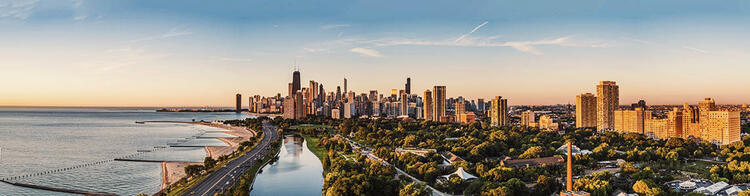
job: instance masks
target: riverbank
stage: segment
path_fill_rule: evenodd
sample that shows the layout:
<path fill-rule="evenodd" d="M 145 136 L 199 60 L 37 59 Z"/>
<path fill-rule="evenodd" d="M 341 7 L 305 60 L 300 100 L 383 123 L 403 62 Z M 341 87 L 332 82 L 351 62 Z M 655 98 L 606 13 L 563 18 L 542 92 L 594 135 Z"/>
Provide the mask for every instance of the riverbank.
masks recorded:
<path fill-rule="evenodd" d="M 304 139 L 306 141 L 306 145 L 309 150 L 322 162 L 327 153 L 325 149 L 324 148 L 319 146 L 320 140 L 319 138 L 303 134 L 300 134 Z"/>

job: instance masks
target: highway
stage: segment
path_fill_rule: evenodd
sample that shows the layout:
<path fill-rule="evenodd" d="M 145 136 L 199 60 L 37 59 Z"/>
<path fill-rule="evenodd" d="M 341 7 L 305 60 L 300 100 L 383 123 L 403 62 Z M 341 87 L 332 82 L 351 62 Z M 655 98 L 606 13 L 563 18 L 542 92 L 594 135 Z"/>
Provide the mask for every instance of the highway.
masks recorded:
<path fill-rule="evenodd" d="M 270 144 L 279 138 L 277 128 L 265 121 L 263 123 L 263 131 L 264 137 L 258 145 L 250 151 L 244 155 L 227 163 L 225 166 L 209 174 L 209 176 L 195 186 L 190 189 L 183 195 L 194 196 L 211 196 L 217 193 L 222 193 L 226 190 L 232 187 L 243 173 L 254 164 L 260 164 L 255 161 L 263 158 L 272 148 Z"/>

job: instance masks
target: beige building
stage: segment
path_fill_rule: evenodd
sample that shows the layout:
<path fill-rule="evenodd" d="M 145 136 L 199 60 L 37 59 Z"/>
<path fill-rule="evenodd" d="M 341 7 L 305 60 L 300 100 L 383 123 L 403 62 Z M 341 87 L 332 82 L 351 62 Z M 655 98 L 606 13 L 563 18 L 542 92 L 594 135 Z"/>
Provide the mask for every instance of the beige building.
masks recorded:
<path fill-rule="evenodd" d="M 539 129 L 544 130 L 557 131 L 558 129 L 558 123 L 554 123 L 554 120 L 548 115 L 543 115 L 539 117 L 538 127 Z"/>
<path fill-rule="evenodd" d="M 576 128 L 589 127 L 597 127 L 597 101 L 596 97 L 591 93 L 581 94 L 576 96 Z"/>
<path fill-rule="evenodd" d="M 646 122 L 646 120 L 651 118 L 651 111 L 647 111 L 642 108 L 636 108 L 633 110 L 617 110 L 613 112 L 614 122 L 614 130 L 618 132 L 625 133 L 634 133 L 645 134 L 644 130 Z"/>
<path fill-rule="evenodd" d="M 423 100 L 424 100 L 423 105 L 423 111 L 424 113 L 423 118 L 426 120 L 434 120 L 433 115 L 433 106 L 432 93 L 429 89 L 424 91 L 424 95 Z"/>
<path fill-rule="evenodd" d="M 669 112 L 666 119 L 653 119 L 648 111 L 644 111 L 645 119 L 644 134 L 652 136 L 661 139 L 667 139 L 671 137 L 690 138 L 698 138 L 715 144 L 722 145 L 729 144 L 736 141 L 740 141 L 740 111 L 726 110 L 718 110 L 713 99 L 707 98 L 699 103 L 697 107 L 685 103 L 682 109 L 676 108 Z M 616 111 L 616 130 L 624 129 L 629 130 L 627 123 L 632 123 L 632 118 L 638 121 L 638 117 L 633 118 L 627 111 Z M 623 125 L 619 125 L 622 121 Z M 622 114 L 622 117 L 617 116 Z"/>
<path fill-rule="evenodd" d="M 614 112 L 618 109 L 619 105 L 619 88 L 614 81 L 600 81 L 600 83 L 597 87 L 597 130 L 610 130 L 615 128 Z"/>
<path fill-rule="evenodd" d="M 713 143 L 722 145 L 729 144 L 736 141 L 740 141 L 740 112 L 738 111 L 720 110 L 722 111 L 710 111 L 708 116 L 709 120 L 708 136 L 705 140 L 709 141 Z"/>
<path fill-rule="evenodd" d="M 508 125 L 508 118 L 507 113 L 508 115 L 507 99 L 502 99 L 502 97 L 500 96 L 496 96 L 495 98 L 491 100 L 490 116 L 491 120 L 491 125 L 494 126 L 503 126 Z"/>
<path fill-rule="evenodd" d="M 535 122 L 535 114 L 533 111 L 529 110 L 522 112 L 521 117 L 521 124 L 525 126 L 530 126 L 532 125 L 530 124 Z"/>

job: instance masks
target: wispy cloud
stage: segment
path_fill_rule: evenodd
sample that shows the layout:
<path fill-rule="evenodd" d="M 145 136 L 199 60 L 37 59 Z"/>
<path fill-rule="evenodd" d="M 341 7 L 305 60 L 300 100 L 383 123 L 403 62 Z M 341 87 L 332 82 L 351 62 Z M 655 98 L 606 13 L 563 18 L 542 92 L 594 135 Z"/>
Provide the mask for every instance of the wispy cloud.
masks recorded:
<path fill-rule="evenodd" d="M 254 60 L 250 58 L 237 57 L 233 57 L 217 56 L 216 56 L 212 56 L 211 59 L 217 61 L 237 62 L 249 62 Z"/>
<path fill-rule="evenodd" d="M 491 37 L 479 38 L 466 38 L 459 42 L 451 41 L 450 40 L 436 41 L 412 39 L 398 38 L 390 38 L 373 41 L 374 45 L 381 47 L 405 45 L 424 46 L 443 46 L 466 47 L 510 47 L 519 51 L 525 52 L 537 55 L 540 55 L 544 53 L 537 49 L 537 46 L 548 45 L 574 47 L 601 48 L 609 47 L 609 45 L 605 43 L 588 43 L 580 41 L 574 41 L 570 36 L 566 36 L 550 39 L 544 39 L 528 41 L 495 41 L 499 36 L 489 36 Z"/>
<path fill-rule="evenodd" d="M 457 42 L 458 42 L 462 40 L 471 34 L 475 32 L 487 24 L 488 24 L 488 21 L 486 21 L 482 23 L 474 28 L 468 33 L 462 35 L 454 41 Z"/>
<path fill-rule="evenodd" d="M 39 0 L 4 0 L 0 2 L 0 19 L 17 19 L 24 20 L 31 16 Z"/>
<path fill-rule="evenodd" d="M 188 35 L 192 34 L 192 32 L 184 30 L 184 29 L 179 27 L 175 27 L 166 32 L 158 35 L 145 37 L 137 39 L 127 41 L 127 43 L 135 43 L 140 42 L 157 40 L 181 36 Z"/>
<path fill-rule="evenodd" d="M 324 30 L 328 30 L 340 28 L 350 27 L 352 25 L 348 24 L 327 24 L 329 25 L 324 25 L 320 26 L 320 29 Z"/>
<path fill-rule="evenodd" d="M 358 47 L 359 48 L 354 48 L 350 49 L 351 52 L 358 53 L 362 55 L 373 57 L 381 57 L 382 55 L 378 51 L 371 49 L 366 48 L 362 48 Z"/>
<path fill-rule="evenodd" d="M 702 53 L 708 53 L 708 51 L 706 50 L 701 49 L 693 47 L 687 46 L 683 46 L 683 48 L 697 52 Z"/>

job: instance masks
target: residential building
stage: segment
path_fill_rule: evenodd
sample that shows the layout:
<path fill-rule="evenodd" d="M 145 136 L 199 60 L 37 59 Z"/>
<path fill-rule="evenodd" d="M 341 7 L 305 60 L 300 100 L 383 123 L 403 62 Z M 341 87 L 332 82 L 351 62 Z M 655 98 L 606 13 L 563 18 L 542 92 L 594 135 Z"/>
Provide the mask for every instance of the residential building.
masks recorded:
<path fill-rule="evenodd" d="M 597 130 L 610 130 L 615 128 L 614 111 L 618 109 L 619 105 L 619 88 L 614 81 L 601 81 L 599 85 L 597 85 Z"/>
<path fill-rule="evenodd" d="M 597 127 L 597 97 L 590 93 L 585 93 L 576 96 L 576 128 L 589 127 Z"/>
<path fill-rule="evenodd" d="M 494 126 L 503 126 L 508 125 L 508 118 L 507 113 L 508 115 L 507 99 L 503 99 L 502 96 L 496 96 L 495 98 L 491 100 L 490 116 L 491 120 L 491 124 Z"/>

